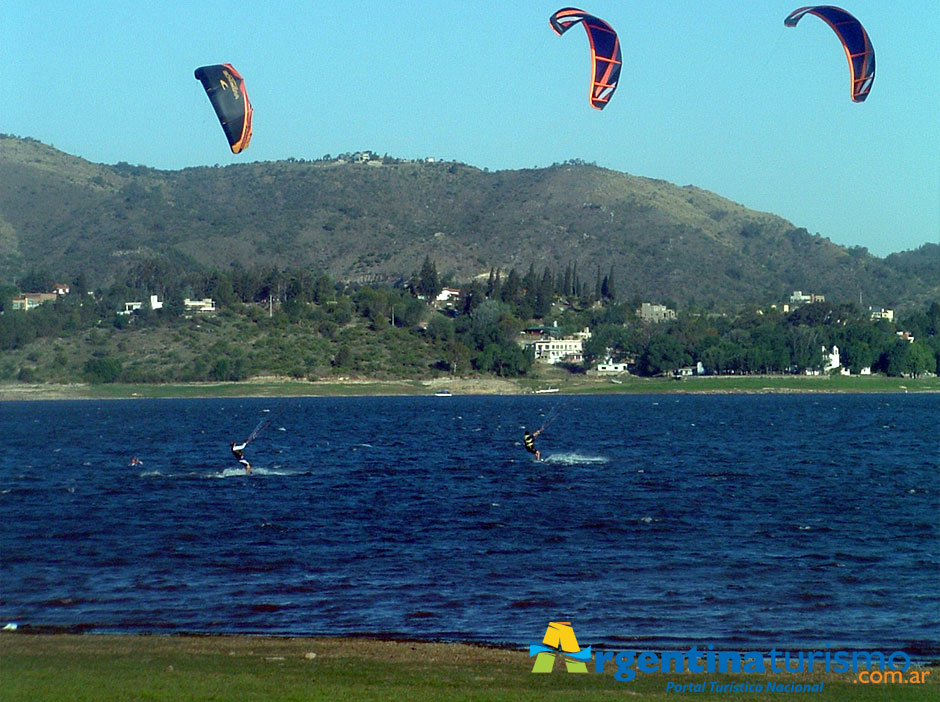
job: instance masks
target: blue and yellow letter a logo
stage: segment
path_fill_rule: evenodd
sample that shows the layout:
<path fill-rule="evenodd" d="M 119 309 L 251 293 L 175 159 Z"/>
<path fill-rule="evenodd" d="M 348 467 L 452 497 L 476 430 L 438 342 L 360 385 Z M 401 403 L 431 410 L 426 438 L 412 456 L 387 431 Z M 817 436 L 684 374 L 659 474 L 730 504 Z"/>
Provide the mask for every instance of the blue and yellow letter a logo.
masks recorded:
<path fill-rule="evenodd" d="M 542 644 L 530 643 L 530 656 L 536 656 L 532 673 L 548 673 L 552 672 L 556 656 L 563 655 L 568 673 L 588 673 L 586 663 L 590 661 L 591 655 L 590 647 L 582 651 L 579 646 L 570 622 L 549 622 Z"/>

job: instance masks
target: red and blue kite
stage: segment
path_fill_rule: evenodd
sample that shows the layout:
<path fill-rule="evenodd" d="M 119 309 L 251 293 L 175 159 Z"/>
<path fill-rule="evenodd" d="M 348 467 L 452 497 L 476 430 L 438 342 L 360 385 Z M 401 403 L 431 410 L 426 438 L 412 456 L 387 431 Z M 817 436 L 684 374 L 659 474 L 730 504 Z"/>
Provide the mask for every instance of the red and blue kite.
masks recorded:
<path fill-rule="evenodd" d="M 873 83 L 875 71 L 875 58 L 874 51 L 866 31 L 859 21 L 852 15 L 843 9 L 832 6 L 822 5 L 804 7 L 794 10 L 785 20 L 785 26 L 794 28 L 804 15 L 813 14 L 828 24 L 837 35 L 843 46 L 848 60 L 850 71 L 852 101 L 863 102 L 867 97 Z"/>
<path fill-rule="evenodd" d="M 617 86 L 622 62 L 619 40 L 616 33 L 607 22 L 576 8 L 563 8 L 554 13 L 550 18 L 551 27 L 560 36 L 575 24 L 582 23 L 587 33 L 591 48 L 593 71 L 590 100 L 593 107 L 601 110 L 607 105 Z"/>

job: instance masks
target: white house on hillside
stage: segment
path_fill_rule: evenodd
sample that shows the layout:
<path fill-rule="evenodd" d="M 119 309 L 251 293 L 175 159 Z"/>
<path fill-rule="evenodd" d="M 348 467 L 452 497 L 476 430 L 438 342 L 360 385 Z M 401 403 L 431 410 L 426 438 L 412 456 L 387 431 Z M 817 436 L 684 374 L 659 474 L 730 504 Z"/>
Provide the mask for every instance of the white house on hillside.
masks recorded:
<path fill-rule="evenodd" d="M 609 357 L 603 362 L 598 364 L 595 369 L 598 374 L 619 374 L 628 372 L 629 366 L 629 362 L 614 362 Z"/>
<path fill-rule="evenodd" d="M 185 297 L 184 302 L 184 308 L 187 313 L 206 313 L 215 312 L 216 308 L 214 302 L 211 298 L 204 298 L 200 300 L 193 300 Z"/>
<path fill-rule="evenodd" d="M 823 359 L 823 366 L 821 371 L 818 370 L 806 369 L 805 375 L 816 375 L 828 373 L 833 370 L 839 368 L 840 375 L 850 375 L 849 369 L 842 367 L 840 356 L 839 346 L 833 345 L 831 351 L 827 351 L 825 346 L 821 347 Z"/>
<path fill-rule="evenodd" d="M 637 313 L 642 321 L 655 322 L 660 322 L 676 318 L 676 312 L 664 305 L 647 303 L 643 302 Z"/>
<path fill-rule="evenodd" d="M 790 297 L 789 302 L 796 305 L 805 304 L 809 304 L 819 302 L 825 302 L 825 297 L 826 296 L 812 293 L 806 294 L 799 290 L 795 290 Z"/>
<path fill-rule="evenodd" d="M 119 315 L 129 315 L 143 308 L 143 302 L 138 301 L 124 302 L 124 309 L 118 312 Z M 155 310 L 160 310 L 163 306 L 163 302 L 158 300 L 158 295 L 151 295 L 149 299 L 150 309 Z"/>
<path fill-rule="evenodd" d="M 583 361 L 583 342 L 591 337 L 590 330 L 586 328 L 572 336 L 558 339 L 547 337 L 534 341 L 524 341 L 523 345 L 525 349 L 533 348 L 535 360 L 553 364 L 562 363 L 579 363 Z"/>
<path fill-rule="evenodd" d="M 461 293 L 460 289 L 444 287 L 440 292 L 435 299 L 436 302 L 443 303 L 449 303 L 459 298 Z"/>

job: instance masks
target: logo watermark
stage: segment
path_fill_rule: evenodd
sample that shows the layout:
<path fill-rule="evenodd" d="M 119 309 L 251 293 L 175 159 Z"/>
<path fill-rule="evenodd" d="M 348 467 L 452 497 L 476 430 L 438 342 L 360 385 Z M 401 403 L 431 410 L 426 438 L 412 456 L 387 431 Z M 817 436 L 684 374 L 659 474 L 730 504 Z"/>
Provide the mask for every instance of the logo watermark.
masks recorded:
<path fill-rule="evenodd" d="M 591 651 L 590 647 L 582 651 L 579 646 L 570 622 L 549 622 L 542 644 L 534 643 L 530 644 L 530 657 L 535 656 L 535 662 L 532 669 L 532 673 L 548 673 L 552 672 L 557 655 L 563 657 L 568 673 L 588 673 L 587 664 L 591 659 Z"/>
<path fill-rule="evenodd" d="M 532 673 L 552 673 L 556 660 L 562 660 L 568 673 L 603 673 L 612 668 L 617 681 L 626 682 L 634 680 L 638 674 L 657 673 L 685 673 L 714 674 L 719 673 L 752 674 L 855 673 L 854 682 L 865 684 L 923 684 L 930 670 L 910 670 L 912 661 L 905 651 L 892 652 L 831 650 L 813 651 L 781 651 L 774 648 L 767 652 L 715 651 L 712 645 L 700 650 L 696 645 L 685 651 L 596 651 L 592 654 L 590 646 L 582 651 L 570 622 L 549 622 L 542 643 L 530 643 L 529 656 L 535 658 Z M 711 681 L 680 684 L 669 680 L 666 692 L 821 692 L 825 683 L 767 682 L 722 683 Z M 593 658 L 593 671 L 588 667 Z"/>

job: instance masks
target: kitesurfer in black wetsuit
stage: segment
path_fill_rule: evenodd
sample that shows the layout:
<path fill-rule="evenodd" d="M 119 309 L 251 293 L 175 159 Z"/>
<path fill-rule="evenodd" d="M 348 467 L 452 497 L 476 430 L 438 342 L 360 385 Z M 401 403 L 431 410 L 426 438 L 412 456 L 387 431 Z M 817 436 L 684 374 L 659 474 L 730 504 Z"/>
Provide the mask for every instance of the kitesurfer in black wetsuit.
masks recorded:
<path fill-rule="evenodd" d="M 524 444 L 526 451 L 534 454 L 537 460 L 540 460 L 540 451 L 535 448 L 535 438 L 541 433 L 541 428 L 533 433 L 526 431 L 524 437 Z"/>

